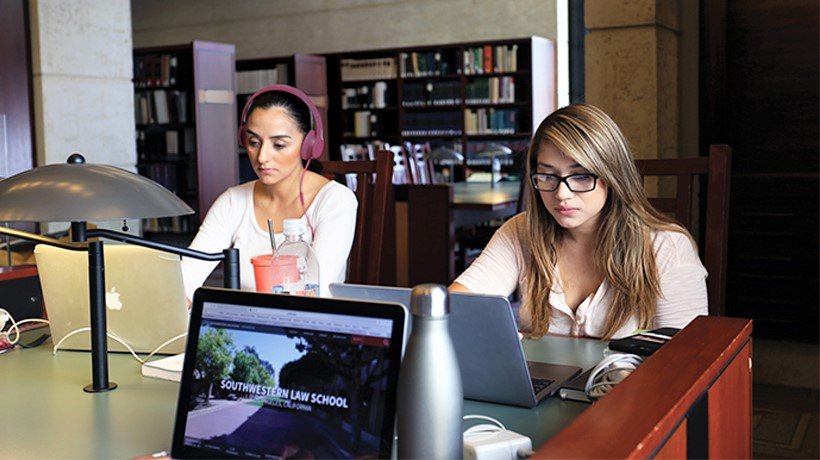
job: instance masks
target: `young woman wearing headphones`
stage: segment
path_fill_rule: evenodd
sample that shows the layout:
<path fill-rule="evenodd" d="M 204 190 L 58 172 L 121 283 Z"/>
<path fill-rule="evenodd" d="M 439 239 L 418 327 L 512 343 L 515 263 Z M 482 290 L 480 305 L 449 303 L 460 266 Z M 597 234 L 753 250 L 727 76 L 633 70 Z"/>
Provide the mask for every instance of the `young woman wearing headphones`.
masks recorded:
<path fill-rule="evenodd" d="M 524 333 L 536 338 L 549 333 L 609 339 L 623 337 L 638 329 L 669 327 L 682 328 L 697 316 L 707 314 L 706 270 L 699 259 L 693 240 L 686 230 L 653 208 L 645 196 L 642 182 L 626 140 L 615 122 L 601 110 L 590 105 L 578 104 L 559 109 L 543 121 L 534 135 L 527 157 L 525 192 L 526 212 L 513 217 L 500 228 L 478 258 L 450 286 L 451 290 L 510 296 L 518 288 L 522 298 L 519 327 Z"/>
<path fill-rule="evenodd" d="M 240 120 L 239 143 L 246 148 L 249 159 L 258 179 L 230 188 L 218 197 L 208 212 L 190 247 L 205 252 L 218 252 L 227 247 L 239 247 L 241 288 L 251 290 L 255 287 L 251 257 L 271 251 L 267 220 L 272 218 L 277 246 L 283 242 L 282 225 L 285 218 L 304 218 L 308 229 L 306 240 L 311 243 L 318 259 L 320 272 L 320 294 L 325 295 L 328 283 L 344 281 L 349 253 L 352 245 L 358 204 L 353 192 L 346 187 L 309 170 L 310 163 L 321 155 L 324 145 L 322 122 L 318 109 L 302 91 L 286 85 L 272 85 L 263 88 L 251 96 L 245 106 Z M 182 266 L 187 298 L 191 299 L 196 288 L 202 285 L 217 263 L 183 258 Z"/>

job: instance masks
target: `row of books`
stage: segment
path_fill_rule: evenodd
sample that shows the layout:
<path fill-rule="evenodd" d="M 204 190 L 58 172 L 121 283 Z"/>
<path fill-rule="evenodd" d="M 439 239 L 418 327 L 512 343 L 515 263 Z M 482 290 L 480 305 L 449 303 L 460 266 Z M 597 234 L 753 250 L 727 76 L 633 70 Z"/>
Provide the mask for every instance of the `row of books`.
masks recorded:
<path fill-rule="evenodd" d="M 167 233 L 187 234 L 195 231 L 195 227 L 192 223 L 192 216 L 175 216 L 173 217 L 143 219 L 142 224 L 143 230 L 144 232 Z"/>
<path fill-rule="evenodd" d="M 371 85 L 365 85 L 347 88 L 342 89 L 342 110 L 353 109 L 386 108 L 389 102 L 388 91 L 388 84 L 384 81 L 378 81 Z"/>
<path fill-rule="evenodd" d="M 180 189 L 180 170 L 175 163 L 152 163 L 148 164 L 141 164 L 139 168 L 142 175 L 158 183 L 170 191 L 176 194 Z"/>
<path fill-rule="evenodd" d="M 134 81 L 135 87 L 140 88 L 165 87 L 176 84 L 177 80 L 178 62 L 178 57 L 174 54 L 162 54 L 160 55 L 151 55 L 139 56 L 134 58 Z"/>
<path fill-rule="evenodd" d="M 431 76 L 444 76 L 449 75 L 458 71 L 458 67 L 457 52 L 453 51 L 449 52 L 438 51 L 416 52 L 402 52 L 400 55 L 400 71 L 402 78 L 422 77 Z"/>
<path fill-rule="evenodd" d="M 511 72 L 517 72 L 517 60 L 518 44 L 504 45 L 493 46 L 489 45 L 467 48 L 463 53 L 463 69 L 465 75 Z"/>
<path fill-rule="evenodd" d="M 477 78 L 466 86 L 466 93 L 465 104 L 484 104 L 515 103 L 515 82 L 513 76 L 502 76 L 500 77 L 483 77 Z"/>
<path fill-rule="evenodd" d="M 401 132 L 402 136 L 460 136 L 462 133 L 462 115 L 460 111 L 444 111 L 440 112 L 406 113 L 404 120 L 404 128 Z"/>
<path fill-rule="evenodd" d="M 384 58 L 362 59 L 342 59 L 340 63 L 341 81 L 356 81 L 386 79 L 393 79 L 397 78 L 397 66 L 396 59 L 391 57 Z"/>
<path fill-rule="evenodd" d="M 289 68 L 288 63 L 277 63 L 275 68 L 258 70 L 236 71 L 237 94 L 251 94 L 263 87 L 275 84 L 289 84 Z"/>
<path fill-rule="evenodd" d="M 150 91 L 144 91 L 136 92 L 134 96 L 135 119 L 138 124 L 153 124 L 184 123 L 188 123 L 188 99 L 186 91 L 158 89 Z"/>
<path fill-rule="evenodd" d="M 515 134 L 518 130 L 518 110 L 510 109 L 479 108 L 474 110 L 470 109 L 464 112 L 464 129 L 468 135 L 501 134 Z"/>
<path fill-rule="evenodd" d="M 460 105 L 461 97 L 460 81 L 438 81 L 436 82 L 407 82 L 402 86 L 403 96 L 402 106 L 407 107 L 441 106 L 452 105 Z"/>
<path fill-rule="evenodd" d="M 187 127 L 185 128 L 161 130 L 163 129 L 138 129 L 136 132 L 137 152 L 141 161 L 149 160 L 153 157 L 164 156 L 173 156 L 183 154 L 191 154 L 195 153 L 196 147 L 196 135 L 193 127 Z"/>

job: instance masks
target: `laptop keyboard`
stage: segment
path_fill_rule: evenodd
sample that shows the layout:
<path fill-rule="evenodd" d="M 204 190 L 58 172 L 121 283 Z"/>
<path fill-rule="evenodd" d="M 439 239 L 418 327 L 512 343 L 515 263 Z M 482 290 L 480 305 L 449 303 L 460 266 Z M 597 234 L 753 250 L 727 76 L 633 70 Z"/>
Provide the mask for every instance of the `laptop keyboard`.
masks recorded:
<path fill-rule="evenodd" d="M 543 379 L 531 378 L 532 383 L 534 391 L 536 395 L 542 390 L 552 384 L 555 381 L 548 379 Z"/>

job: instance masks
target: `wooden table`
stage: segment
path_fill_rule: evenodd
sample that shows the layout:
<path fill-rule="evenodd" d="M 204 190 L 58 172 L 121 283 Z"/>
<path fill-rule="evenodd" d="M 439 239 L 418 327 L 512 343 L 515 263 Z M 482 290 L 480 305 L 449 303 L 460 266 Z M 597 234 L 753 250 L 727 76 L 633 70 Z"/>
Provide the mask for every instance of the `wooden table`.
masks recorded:
<path fill-rule="evenodd" d="M 700 317 L 657 352 L 609 394 L 592 405 L 550 397 L 533 409 L 527 409 L 465 400 L 464 413 L 489 415 L 501 421 L 509 428 L 532 438 L 537 458 L 751 458 L 751 321 L 737 318 Z M 85 352 L 62 351 L 52 357 L 49 342 L 38 348 L 14 351 L 0 355 L 0 386 L 5 416 L 0 418 L 4 458 L 127 458 L 169 449 L 179 384 L 142 377 L 139 364 L 127 354 L 110 353 L 110 378 L 120 386 L 109 393 L 88 394 L 81 389 L 91 381 L 90 356 Z M 577 365 L 588 368 L 601 359 L 605 343 L 596 340 L 549 336 L 539 340 L 524 340 L 523 345 L 527 359 Z"/>

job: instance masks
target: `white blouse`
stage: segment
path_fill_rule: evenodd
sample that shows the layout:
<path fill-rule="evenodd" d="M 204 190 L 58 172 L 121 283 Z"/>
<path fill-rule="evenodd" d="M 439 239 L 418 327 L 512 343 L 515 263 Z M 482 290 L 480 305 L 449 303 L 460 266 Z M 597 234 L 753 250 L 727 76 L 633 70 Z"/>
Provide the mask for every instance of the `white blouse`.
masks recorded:
<path fill-rule="evenodd" d="M 240 287 L 245 290 L 255 290 L 253 267 L 250 260 L 253 256 L 272 253 L 268 230 L 260 228 L 256 221 L 253 206 L 253 188 L 255 180 L 228 189 L 217 198 L 205 218 L 189 248 L 216 254 L 226 248 L 235 247 L 239 249 Z M 315 231 L 315 236 L 309 231 L 305 238 L 312 246 L 318 259 L 320 275 L 320 295 L 329 296 L 328 284 L 345 280 L 348 259 L 354 236 L 358 202 L 353 192 L 343 185 L 330 180 L 317 194 L 306 212 Z M 184 257 L 181 262 L 186 294 L 191 300 L 195 290 L 202 285 L 218 263 Z M 275 236 L 278 247 L 284 240 L 284 235 L 278 232 Z"/>
<path fill-rule="evenodd" d="M 708 314 L 708 301 L 705 281 L 707 273 L 699 258 L 694 246 L 686 235 L 671 231 L 657 231 L 654 236 L 654 246 L 660 282 L 661 296 L 658 301 L 653 328 L 668 327 L 682 328 L 697 316 Z M 523 294 L 527 287 L 528 260 L 524 259 L 521 243 L 518 236 L 527 224 L 526 214 L 522 213 L 512 218 L 499 229 L 477 259 L 455 280 L 474 293 L 502 295 L 509 296 L 518 287 Z M 607 280 L 599 286 L 595 293 L 583 301 L 574 313 L 566 302 L 558 275 L 549 297 L 551 308 L 549 333 L 563 335 L 601 337 L 612 299 Z M 613 339 L 631 335 L 638 327 L 638 318 L 634 316 L 614 334 Z M 531 328 L 531 311 L 525 302 L 520 313 L 520 329 L 525 332 Z"/>

